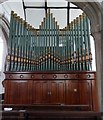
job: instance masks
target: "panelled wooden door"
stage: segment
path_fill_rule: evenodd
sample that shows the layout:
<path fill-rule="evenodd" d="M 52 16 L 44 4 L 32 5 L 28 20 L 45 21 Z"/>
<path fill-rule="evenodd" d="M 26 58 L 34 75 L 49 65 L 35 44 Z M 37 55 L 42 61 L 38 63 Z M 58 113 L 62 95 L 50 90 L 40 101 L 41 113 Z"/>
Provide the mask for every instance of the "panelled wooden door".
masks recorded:
<path fill-rule="evenodd" d="M 83 105 L 88 107 L 92 107 L 93 106 L 88 106 L 92 104 L 92 99 L 91 95 L 92 97 L 91 85 L 91 81 L 87 80 L 89 81 L 85 80 L 71 80 L 73 81 L 69 80 L 71 81 L 66 81 L 66 104 L 73 105 Z"/>
<path fill-rule="evenodd" d="M 73 80 L 75 81 L 71 80 L 73 81 L 66 81 L 66 104 L 72 105 L 76 105 L 79 104 L 79 88 L 78 90 L 79 87 L 78 80 Z"/>
<path fill-rule="evenodd" d="M 9 104 L 7 103 L 12 104 L 16 104 L 20 101 L 19 98 L 19 86 L 18 81 L 6 81 L 7 85 L 8 85 L 6 89 L 8 90 L 6 91 L 10 91 L 6 93 L 5 97 L 9 98 L 8 99 L 4 99 L 6 100 L 5 103 Z"/>
<path fill-rule="evenodd" d="M 92 90 L 91 92 L 92 88 L 91 81 L 87 80 L 89 81 L 85 80 L 81 80 L 83 81 L 79 81 L 79 85 L 80 97 L 80 104 L 83 105 L 90 105 L 92 101 Z"/>
<path fill-rule="evenodd" d="M 40 104 L 62 104 L 64 103 L 65 95 L 65 82 L 63 81 L 34 81 L 33 88 L 33 103 Z"/>
<path fill-rule="evenodd" d="M 33 103 L 38 104 L 45 104 L 49 102 L 48 99 L 48 81 L 41 81 L 37 80 L 39 81 L 34 81 L 33 84 Z"/>
<path fill-rule="evenodd" d="M 30 80 L 31 81 L 23 80 L 24 81 L 20 80 L 22 81 L 16 80 L 8 80 L 7 83 L 8 85 L 6 89 L 8 90 L 6 91 L 10 91 L 6 93 L 7 95 L 5 97 L 9 98 L 4 100 L 6 100 L 5 103 L 14 104 L 19 104 L 17 103 L 22 104 L 28 104 L 32 103 L 32 81 Z"/>
<path fill-rule="evenodd" d="M 32 85 L 33 81 L 31 80 L 27 81 L 29 80 L 22 80 L 24 81 L 20 81 L 19 86 L 19 103 L 22 104 L 28 104 L 32 103 Z"/>
<path fill-rule="evenodd" d="M 64 104 L 65 100 L 65 81 L 50 81 L 49 84 L 49 92 L 50 90 L 49 97 L 50 95 L 49 100 L 52 105 L 53 104 Z"/>

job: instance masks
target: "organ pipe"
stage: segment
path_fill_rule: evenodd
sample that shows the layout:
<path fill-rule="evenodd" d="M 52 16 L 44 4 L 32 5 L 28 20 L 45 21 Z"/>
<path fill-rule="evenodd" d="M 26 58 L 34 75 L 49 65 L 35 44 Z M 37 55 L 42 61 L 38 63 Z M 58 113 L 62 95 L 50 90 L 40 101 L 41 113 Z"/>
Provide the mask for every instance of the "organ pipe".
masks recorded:
<path fill-rule="evenodd" d="M 84 13 L 75 19 L 66 27 L 62 29 L 60 29 L 58 24 L 52 13 L 50 13 L 50 9 L 46 16 L 41 23 L 39 27 L 39 30 L 36 29 L 21 18 L 15 13 L 13 11 L 11 12 L 10 29 L 8 44 L 8 55 L 7 55 L 5 71 L 59 71 L 78 70 L 92 70 L 92 56 L 90 44 L 89 20 L 85 13 Z"/>

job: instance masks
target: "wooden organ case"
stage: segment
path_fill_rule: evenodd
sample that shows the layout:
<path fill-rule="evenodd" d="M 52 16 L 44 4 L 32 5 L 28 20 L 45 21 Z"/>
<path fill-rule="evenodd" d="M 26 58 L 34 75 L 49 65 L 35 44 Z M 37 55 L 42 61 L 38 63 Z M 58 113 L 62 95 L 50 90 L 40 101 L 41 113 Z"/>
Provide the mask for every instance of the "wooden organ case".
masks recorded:
<path fill-rule="evenodd" d="M 8 72 L 4 74 L 6 74 L 6 78 L 4 83 L 5 91 L 5 103 L 8 104 L 36 104 L 41 105 L 39 104 L 44 104 L 49 105 L 47 104 L 60 105 L 68 105 L 70 108 L 70 110 L 95 110 L 97 109 L 96 102 L 96 85 L 95 72 L 91 72 L 85 71 L 87 72 L 59 72 L 53 73 L 43 72 L 45 73 L 39 72 Z"/>
<path fill-rule="evenodd" d="M 5 80 L 3 81 L 3 85 L 5 89 L 5 93 L 4 104 L 22 104 L 51 105 L 55 105 L 68 106 L 68 110 L 73 110 L 93 111 L 98 109 L 97 104 L 96 81 L 96 73 L 92 71 L 91 66 L 92 56 L 91 52 L 89 35 L 88 20 L 87 16 L 84 13 L 78 17 L 67 27 L 61 30 L 59 28 L 55 19 L 50 11 L 49 11 L 47 15 L 43 20 L 43 21 L 39 27 L 41 29 L 37 30 L 35 29 L 24 21 L 13 12 L 11 14 L 10 34 L 8 44 L 8 53 L 6 63 L 5 72 Z"/>

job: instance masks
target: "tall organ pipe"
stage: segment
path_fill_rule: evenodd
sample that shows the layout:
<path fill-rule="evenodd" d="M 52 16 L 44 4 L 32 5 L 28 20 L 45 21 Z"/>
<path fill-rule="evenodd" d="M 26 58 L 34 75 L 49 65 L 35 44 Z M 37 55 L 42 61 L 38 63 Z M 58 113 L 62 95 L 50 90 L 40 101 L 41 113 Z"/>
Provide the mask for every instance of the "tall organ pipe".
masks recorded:
<path fill-rule="evenodd" d="M 63 29 L 59 29 L 59 26 L 52 13 L 50 13 L 50 9 L 49 11 L 46 15 L 46 16 L 41 23 L 38 30 L 34 28 L 29 24 L 18 16 L 12 10 L 11 14 L 10 31 L 8 45 L 8 53 L 6 62 L 6 66 L 5 70 L 8 71 L 58 71 L 79 70 L 92 70 L 91 66 L 92 56 L 90 45 L 89 25 L 87 16 L 84 13 L 71 22 L 68 26 Z"/>

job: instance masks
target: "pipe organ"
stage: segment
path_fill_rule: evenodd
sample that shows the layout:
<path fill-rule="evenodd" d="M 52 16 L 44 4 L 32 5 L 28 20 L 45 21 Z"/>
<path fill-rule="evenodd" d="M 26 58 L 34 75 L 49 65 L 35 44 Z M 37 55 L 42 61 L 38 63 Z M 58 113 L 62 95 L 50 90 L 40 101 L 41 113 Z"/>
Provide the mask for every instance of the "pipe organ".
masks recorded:
<path fill-rule="evenodd" d="M 11 13 L 10 32 L 8 43 L 8 53 L 6 61 L 5 70 L 5 80 L 3 81 L 3 85 L 5 89 L 4 104 L 34 104 L 38 105 L 44 104 L 57 105 L 65 105 L 69 107 L 68 110 L 98 110 L 97 100 L 96 83 L 96 76 L 94 71 L 92 71 L 92 57 L 90 41 L 89 20 L 85 13 L 84 13 L 72 21 L 66 28 L 60 29 L 58 24 L 52 13 L 51 14 L 49 10 L 46 16 L 41 23 L 38 30 L 36 29 L 29 24 L 12 11 Z"/>
<path fill-rule="evenodd" d="M 85 13 L 84 13 L 75 19 L 66 27 L 62 29 L 59 28 L 59 26 L 52 13 L 48 12 L 46 16 L 41 23 L 38 30 L 34 28 L 29 24 L 18 16 L 12 11 L 11 13 L 10 32 L 10 36 L 8 42 L 8 53 L 6 65 L 6 71 L 58 71 L 79 70 L 92 70 L 91 64 L 92 62 L 92 56 L 90 44 L 90 40 L 89 23 L 88 18 Z"/>

